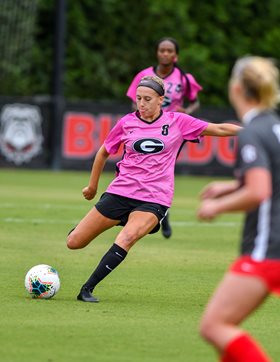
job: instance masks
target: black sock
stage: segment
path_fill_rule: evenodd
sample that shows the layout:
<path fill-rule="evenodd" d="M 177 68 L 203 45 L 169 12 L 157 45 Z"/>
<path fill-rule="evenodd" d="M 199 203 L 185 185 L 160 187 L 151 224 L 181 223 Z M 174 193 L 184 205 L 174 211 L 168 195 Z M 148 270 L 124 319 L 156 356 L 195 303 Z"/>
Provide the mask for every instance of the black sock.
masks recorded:
<path fill-rule="evenodd" d="M 102 258 L 99 264 L 85 284 L 82 286 L 91 290 L 92 291 L 98 283 L 102 280 L 113 270 L 124 260 L 127 254 L 127 252 L 122 248 L 116 244 L 113 244 L 113 245 L 108 251 Z"/>

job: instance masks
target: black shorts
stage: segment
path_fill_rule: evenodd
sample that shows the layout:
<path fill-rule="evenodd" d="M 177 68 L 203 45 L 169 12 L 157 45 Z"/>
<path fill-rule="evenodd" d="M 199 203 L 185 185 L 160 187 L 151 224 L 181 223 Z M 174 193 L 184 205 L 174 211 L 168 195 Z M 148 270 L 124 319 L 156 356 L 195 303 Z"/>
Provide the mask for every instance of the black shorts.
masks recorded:
<path fill-rule="evenodd" d="M 160 224 L 162 220 L 166 215 L 168 210 L 168 207 L 155 203 L 151 203 L 146 201 L 142 201 L 130 198 L 125 197 L 118 195 L 105 192 L 101 196 L 99 201 L 95 205 L 96 209 L 104 216 L 111 219 L 116 220 L 120 220 L 120 223 L 117 225 L 123 226 L 127 223 L 129 215 L 132 211 L 139 211 L 150 212 L 154 214 L 158 219 L 158 223 L 155 227 L 149 234 L 156 233 L 160 228 Z"/>

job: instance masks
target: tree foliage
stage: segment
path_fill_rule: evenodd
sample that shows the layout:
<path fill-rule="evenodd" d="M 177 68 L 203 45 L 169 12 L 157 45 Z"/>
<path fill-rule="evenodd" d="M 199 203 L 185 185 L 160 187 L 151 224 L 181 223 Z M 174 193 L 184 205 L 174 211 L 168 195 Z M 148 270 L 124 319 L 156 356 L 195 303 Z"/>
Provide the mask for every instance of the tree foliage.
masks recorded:
<path fill-rule="evenodd" d="M 125 94 L 132 77 L 141 69 L 156 64 L 155 47 L 156 41 L 164 36 L 171 36 L 177 39 L 180 46 L 179 63 L 182 68 L 193 74 L 204 89 L 200 97 L 202 103 L 206 105 L 227 105 L 227 83 L 231 68 L 236 58 L 249 54 L 279 58 L 280 50 L 280 23 L 279 0 L 256 1 L 252 0 L 214 0 L 210 1 L 200 0 L 155 0 L 151 1 L 111 0 L 96 1 L 88 0 L 67 0 L 67 25 L 64 91 L 66 99 L 85 99 L 96 100 L 105 99 L 127 101 Z M 55 0 L 39 0 L 34 44 L 32 52 L 31 71 L 27 74 L 28 82 L 22 74 L 17 80 L 18 87 L 1 90 L 2 94 L 9 91 L 19 95 L 50 94 L 52 86 Z"/>

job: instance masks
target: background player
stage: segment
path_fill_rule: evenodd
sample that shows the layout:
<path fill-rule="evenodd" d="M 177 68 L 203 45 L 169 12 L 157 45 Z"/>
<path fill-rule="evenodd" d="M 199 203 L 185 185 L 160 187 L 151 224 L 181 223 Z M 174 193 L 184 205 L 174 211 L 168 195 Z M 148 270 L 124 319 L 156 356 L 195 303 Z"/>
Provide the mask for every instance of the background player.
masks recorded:
<path fill-rule="evenodd" d="M 159 40 L 157 44 L 156 51 L 158 62 L 158 66 L 151 66 L 139 72 L 134 78 L 129 87 L 126 95 L 133 101 L 133 108 L 136 109 L 136 91 L 139 81 L 145 76 L 158 76 L 163 80 L 165 88 L 164 100 L 162 104 L 162 109 L 165 111 L 173 111 L 191 114 L 199 108 L 198 92 L 202 90 L 202 88 L 190 73 L 186 73 L 179 67 L 177 63 L 179 51 L 179 46 L 176 40 L 170 37 L 166 37 Z M 172 231 L 169 221 L 168 213 L 162 223 L 162 232 L 165 238 L 170 238 Z M 188 105 L 185 109 L 184 104 L 187 100 Z"/>
<path fill-rule="evenodd" d="M 88 200 L 93 199 L 96 194 L 101 173 L 109 155 L 117 152 L 121 144 L 124 143 L 125 151 L 123 158 L 117 165 L 119 172 L 95 206 L 80 222 L 76 228 L 68 234 L 67 245 L 70 249 L 78 249 L 86 246 L 101 233 L 110 228 L 117 225 L 123 225 L 124 227 L 117 236 L 113 245 L 103 257 L 99 264 L 81 290 L 77 298 L 86 302 L 97 302 L 96 298 L 91 294 L 96 285 L 123 261 L 131 247 L 140 239 L 148 233 L 153 233 L 159 230 L 160 222 L 165 215 L 172 202 L 174 190 L 174 171 L 177 153 L 183 140 L 195 140 L 204 135 L 221 136 L 231 136 L 236 134 L 241 127 L 231 124 L 218 124 L 208 123 L 185 114 L 176 112 L 162 112 L 161 105 L 164 100 L 164 86 L 162 80 L 157 77 L 146 77 L 138 84 L 136 101 L 138 111 L 122 117 L 111 131 L 95 157 L 88 186 L 83 189 L 84 197 Z"/>
<path fill-rule="evenodd" d="M 241 245 L 241 255 L 233 264 L 218 287 L 207 307 L 201 323 L 201 335 L 218 350 L 223 362 L 264 362 L 270 360 L 255 341 L 238 326 L 241 322 L 257 308 L 267 297 L 272 292 L 280 293 L 280 150 L 280 119 L 272 110 L 279 101 L 279 71 L 270 60 L 258 57 L 246 57 L 237 61 L 233 69 L 232 75 L 229 86 L 229 97 L 239 116 L 245 125 L 238 138 L 238 150 L 236 168 L 237 181 L 212 183 L 202 191 L 202 203 L 198 212 L 199 219 L 210 220 L 223 212 L 246 211 L 246 217 Z"/>

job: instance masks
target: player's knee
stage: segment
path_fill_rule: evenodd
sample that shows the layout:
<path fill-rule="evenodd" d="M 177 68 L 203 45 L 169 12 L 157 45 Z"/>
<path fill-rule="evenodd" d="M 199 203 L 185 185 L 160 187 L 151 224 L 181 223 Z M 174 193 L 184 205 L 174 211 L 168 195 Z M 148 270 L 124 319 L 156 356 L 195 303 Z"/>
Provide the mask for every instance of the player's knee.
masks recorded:
<path fill-rule="evenodd" d="M 76 233 L 72 232 L 67 236 L 67 240 L 66 244 L 69 249 L 78 249 L 82 248 L 81 243 Z"/>
<path fill-rule="evenodd" d="M 136 232 L 132 230 L 127 230 L 123 229 L 121 233 L 118 236 L 116 240 L 116 243 L 120 246 L 126 250 L 130 249 L 133 245 L 134 245 L 138 238 L 137 232 Z"/>
<path fill-rule="evenodd" d="M 211 343 L 215 340 L 215 334 L 216 326 L 214 322 L 209 318 L 203 318 L 200 323 L 199 330 L 199 332 L 202 338 Z"/>

